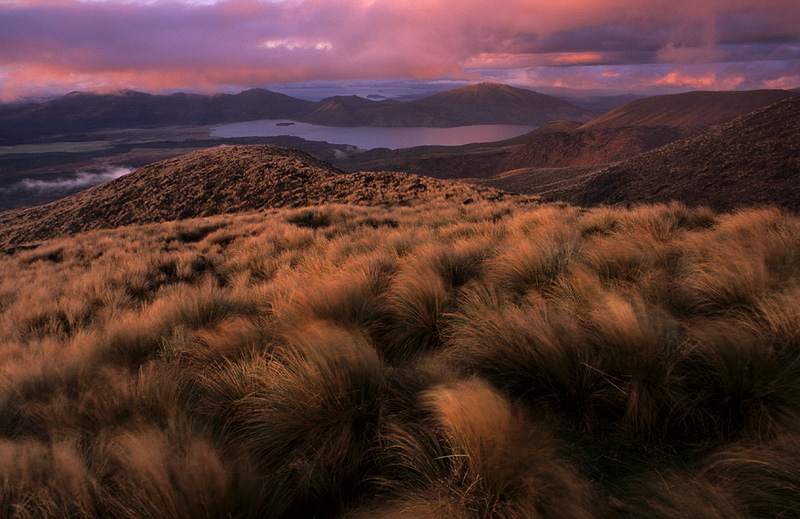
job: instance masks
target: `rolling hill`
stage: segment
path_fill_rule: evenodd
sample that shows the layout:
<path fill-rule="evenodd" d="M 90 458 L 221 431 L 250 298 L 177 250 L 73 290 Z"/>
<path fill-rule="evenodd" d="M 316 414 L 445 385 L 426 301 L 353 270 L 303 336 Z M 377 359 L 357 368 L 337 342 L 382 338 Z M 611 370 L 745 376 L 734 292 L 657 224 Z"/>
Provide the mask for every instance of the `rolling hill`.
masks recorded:
<path fill-rule="evenodd" d="M 774 204 L 796 210 L 800 208 L 800 96 L 796 96 L 712 128 L 696 136 L 681 140 L 605 169 L 569 187 L 564 187 L 549 196 L 583 205 L 605 203 L 660 202 L 670 200 L 678 200 L 689 205 L 707 205 L 718 210 L 731 210 L 744 205 Z"/>
<path fill-rule="evenodd" d="M 559 131 L 534 132 L 527 143 L 504 161 L 499 167 L 503 172 L 526 168 L 581 167 L 622 161 L 698 132 L 709 126 L 727 122 L 737 117 L 792 96 L 792 92 L 781 90 L 758 90 L 743 92 L 692 92 L 683 94 L 656 96 L 634 101 L 600 116 L 582 125 Z"/>
<path fill-rule="evenodd" d="M 117 179 L 46 205 L 0 212 L 0 248 L 95 229 L 273 208 L 307 206 L 334 202 L 362 205 L 407 203 L 414 199 L 458 198 L 471 201 L 502 198 L 504 194 L 495 190 L 400 173 L 345 173 L 300 151 L 272 146 L 232 146 L 199 151 L 146 166 Z"/>
<path fill-rule="evenodd" d="M 737 117 L 796 95 L 795 93 L 785 90 L 755 90 L 753 91 L 721 91 L 707 92 L 701 91 L 649 97 L 631 102 L 598 117 L 583 125 L 581 129 L 602 129 L 635 126 L 705 127 L 727 122 Z"/>
<path fill-rule="evenodd" d="M 455 126 L 477 124 L 513 124 L 538 126 L 554 120 L 566 120 L 587 121 L 593 117 L 593 113 L 558 98 L 524 89 L 493 83 L 482 83 L 437 94 L 408 103 L 411 107 L 420 109 L 441 121 L 447 121 L 447 126 Z"/>

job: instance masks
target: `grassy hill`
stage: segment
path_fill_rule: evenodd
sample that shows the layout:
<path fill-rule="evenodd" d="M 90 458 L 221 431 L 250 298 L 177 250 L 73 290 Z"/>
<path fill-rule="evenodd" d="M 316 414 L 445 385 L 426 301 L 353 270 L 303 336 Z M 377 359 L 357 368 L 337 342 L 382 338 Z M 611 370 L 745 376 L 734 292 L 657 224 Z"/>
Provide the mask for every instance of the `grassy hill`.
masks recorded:
<path fill-rule="evenodd" d="M 706 127 L 727 122 L 737 117 L 767 106 L 796 95 L 790 90 L 754 90 L 752 91 L 720 91 L 712 92 L 700 91 L 678 94 L 654 96 L 634 101 L 613 110 L 584 124 L 583 129 L 603 129 L 636 126 L 664 126 L 689 128 L 694 127 Z"/>
<path fill-rule="evenodd" d="M 0 249 L 28 241 L 42 240 L 66 234 L 101 228 L 110 228 L 125 225 L 168 221 L 186 218 L 290 206 L 313 205 L 332 202 L 360 204 L 402 203 L 417 198 L 458 197 L 462 199 L 502 198 L 507 195 L 491 189 L 443 182 L 438 180 L 399 173 L 345 173 L 300 151 L 272 146 L 231 146 L 199 151 L 143 167 L 125 176 L 46 205 L 0 212 Z"/>
<path fill-rule="evenodd" d="M 796 210 L 800 208 L 800 185 L 797 181 L 800 169 L 800 98 L 796 96 L 743 116 L 694 137 L 679 141 L 608 168 L 562 189 L 550 196 L 580 204 L 651 202 L 677 200 L 694 205 L 707 205 L 722 210 L 730 210 L 745 205 L 776 204 Z"/>
<path fill-rule="evenodd" d="M 431 518 L 580 518 L 791 517 L 800 506 L 800 219 L 771 208 L 725 215 L 676 205 L 645 206 L 632 210 L 523 204 L 511 199 L 467 201 L 444 196 L 367 206 L 328 204 L 91 231 L 0 255 L 0 516 L 17 518 L 68 517 L 246 518 L 250 517 Z"/>

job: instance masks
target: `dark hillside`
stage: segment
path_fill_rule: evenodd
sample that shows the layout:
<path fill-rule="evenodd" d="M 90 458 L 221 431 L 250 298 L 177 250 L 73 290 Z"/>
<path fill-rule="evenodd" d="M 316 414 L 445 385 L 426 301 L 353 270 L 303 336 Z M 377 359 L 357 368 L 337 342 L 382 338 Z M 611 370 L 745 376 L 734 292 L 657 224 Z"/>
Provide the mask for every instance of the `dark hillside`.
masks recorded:
<path fill-rule="evenodd" d="M 783 90 L 755 90 L 753 91 L 738 91 L 692 92 L 680 94 L 653 96 L 626 104 L 586 123 L 582 128 L 587 129 L 614 128 L 632 126 L 704 127 L 727 122 L 737 117 L 793 96 L 794 92 Z"/>
<path fill-rule="evenodd" d="M 731 210 L 744 205 L 775 204 L 796 210 L 800 208 L 800 95 L 710 129 L 699 135 L 679 141 L 608 168 L 575 185 L 563 189 L 553 197 L 583 205 L 606 203 L 658 202 L 677 200 L 690 205 L 708 205 L 719 210 Z"/>

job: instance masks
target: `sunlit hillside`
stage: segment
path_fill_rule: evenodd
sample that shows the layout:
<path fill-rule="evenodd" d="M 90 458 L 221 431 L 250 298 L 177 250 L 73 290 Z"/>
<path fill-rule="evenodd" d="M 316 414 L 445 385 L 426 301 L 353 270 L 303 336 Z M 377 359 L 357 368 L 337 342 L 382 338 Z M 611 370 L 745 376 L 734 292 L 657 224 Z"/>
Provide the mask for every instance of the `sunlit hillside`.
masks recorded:
<path fill-rule="evenodd" d="M 585 210 L 566 206 L 442 197 L 434 200 L 282 209 L 95 231 L 53 240 L 0 257 L 0 517 L 223 517 L 478 518 L 705 517 L 712 518 L 797 517 L 800 496 L 800 218 L 768 208 L 721 214 L 675 205 Z"/>

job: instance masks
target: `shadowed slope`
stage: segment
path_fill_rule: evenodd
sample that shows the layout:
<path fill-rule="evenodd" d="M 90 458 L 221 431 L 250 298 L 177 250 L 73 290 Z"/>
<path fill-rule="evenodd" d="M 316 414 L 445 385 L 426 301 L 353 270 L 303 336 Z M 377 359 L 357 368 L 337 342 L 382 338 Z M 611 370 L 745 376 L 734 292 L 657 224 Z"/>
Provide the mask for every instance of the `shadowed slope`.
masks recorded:
<path fill-rule="evenodd" d="M 800 185 L 797 180 L 800 166 L 800 95 L 710 129 L 697 136 L 679 141 L 636 157 L 586 178 L 582 183 L 570 186 L 550 195 L 555 199 L 567 200 L 579 204 L 631 202 L 659 202 L 676 199 L 688 204 L 703 204 L 722 210 L 730 210 L 742 205 L 775 204 L 800 210 Z"/>
<path fill-rule="evenodd" d="M 632 102 L 609 112 L 583 125 L 582 129 L 616 128 L 634 126 L 704 127 L 727 122 L 737 117 L 793 96 L 794 92 L 783 90 L 755 90 L 738 92 L 694 92 L 650 97 Z"/>
<path fill-rule="evenodd" d="M 568 102 L 551 96 L 528 90 L 492 83 L 483 83 L 440 93 L 408 104 L 421 108 L 439 118 L 444 117 L 451 119 L 453 125 L 470 124 L 509 124 L 540 125 L 557 120 L 571 120 L 586 121 L 594 115 L 592 112 L 575 106 Z"/>
<path fill-rule="evenodd" d="M 686 135 L 686 131 L 679 128 L 659 126 L 661 127 L 633 127 L 567 131 L 533 135 L 529 141 L 505 160 L 500 167 L 500 171 L 508 171 L 528 167 L 573 167 L 616 162 L 667 144 Z"/>
<path fill-rule="evenodd" d="M 295 207 L 337 202 L 367 205 L 383 203 L 404 203 L 413 199 L 461 196 L 465 199 L 497 198 L 505 195 L 493 190 L 456 184 L 398 173 L 345 173 L 302 152 L 271 146 L 233 146 L 200 151 L 143 167 L 128 175 L 44 206 L 24 208 L 0 213 L 0 248 L 93 229 L 157 222 L 278 207 Z"/>
<path fill-rule="evenodd" d="M 735 118 L 792 96 L 791 92 L 780 90 L 758 90 L 743 92 L 693 92 L 682 94 L 657 96 L 634 101 L 600 116 L 577 128 L 568 128 L 564 130 L 533 135 L 528 143 L 512 155 L 502 164 L 501 169 L 507 171 L 532 167 L 578 167 L 622 161 L 693 134 L 708 126 L 725 123 Z"/>

